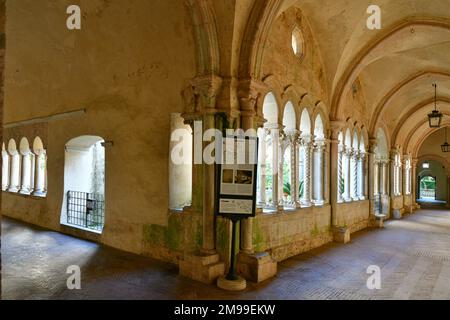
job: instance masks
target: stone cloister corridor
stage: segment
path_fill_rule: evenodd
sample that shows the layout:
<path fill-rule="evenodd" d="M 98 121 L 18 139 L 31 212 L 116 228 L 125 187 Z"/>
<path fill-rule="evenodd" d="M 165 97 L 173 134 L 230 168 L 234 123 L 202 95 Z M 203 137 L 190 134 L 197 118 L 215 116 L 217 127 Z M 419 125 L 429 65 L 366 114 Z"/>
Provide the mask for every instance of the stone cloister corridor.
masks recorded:
<path fill-rule="evenodd" d="M 0 106 L 1 182 L 0 199 L 2 300 L 108 299 L 187 300 L 297 300 L 387 300 L 450 299 L 450 0 L 0 0 Z"/>
<path fill-rule="evenodd" d="M 450 211 L 442 209 L 424 209 L 399 220 L 387 222 L 384 229 L 374 229 L 362 231 L 355 235 L 351 243 L 346 245 L 334 243 L 289 259 L 279 264 L 279 272 L 276 277 L 259 284 L 251 284 L 245 291 L 238 294 L 225 292 L 214 286 L 204 284 L 179 276 L 176 266 L 112 249 L 57 233 L 36 228 L 6 218 L 2 224 L 3 276 L 3 299 L 209 299 L 293 300 L 300 299 L 414 299 L 450 299 L 450 215 Z M 82 291 L 71 291 L 67 289 L 65 272 L 66 266 L 74 263 L 81 263 L 83 279 Z M 382 278 L 382 289 L 373 291 L 366 289 L 366 269 L 368 265 L 380 265 Z"/>

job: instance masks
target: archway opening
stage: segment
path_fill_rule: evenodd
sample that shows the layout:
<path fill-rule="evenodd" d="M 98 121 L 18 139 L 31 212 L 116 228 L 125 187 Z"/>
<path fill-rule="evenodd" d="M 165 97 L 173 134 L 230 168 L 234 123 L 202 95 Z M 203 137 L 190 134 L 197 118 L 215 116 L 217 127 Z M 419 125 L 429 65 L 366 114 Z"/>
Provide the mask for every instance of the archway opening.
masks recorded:
<path fill-rule="evenodd" d="M 423 160 L 419 165 L 419 171 L 416 178 L 417 184 L 417 190 L 416 192 L 417 202 L 426 205 L 442 205 L 446 203 L 448 198 L 447 171 L 441 162 L 436 160 Z"/>
<path fill-rule="evenodd" d="M 431 176 L 425 176 L 419 179 L 419 195 L 421 200 L 426 201 L 432 200 L 436 200 L 436 178 Z"/>
<path fill-rule="evenodd" d="M 72 226 L 78 228 L 101 233 L 104 227 L 105 215 L 105 160 L 104 139 L 97 136 L 81 136 L 71 140 L 66 144 L 65 149 L 64 182 L 64 194 L 61 215 L 61 224 Z"/>
<path fill-rule="evenodd" d="M 278 107 L 274 94 L 270 92 L 265 97 L 263 104 L 263 115 L 265 122 L 263 128 L 258 129 L 259 146 L 258 167 L 259 165 L 257 184 L 257 199 L 258 207 L 264 210 L 274 211 L 278 203 L 278 196 L 276 183 L 278 170 L 277 165 L 279 156 L 278 151 L 279 144 Z"/>

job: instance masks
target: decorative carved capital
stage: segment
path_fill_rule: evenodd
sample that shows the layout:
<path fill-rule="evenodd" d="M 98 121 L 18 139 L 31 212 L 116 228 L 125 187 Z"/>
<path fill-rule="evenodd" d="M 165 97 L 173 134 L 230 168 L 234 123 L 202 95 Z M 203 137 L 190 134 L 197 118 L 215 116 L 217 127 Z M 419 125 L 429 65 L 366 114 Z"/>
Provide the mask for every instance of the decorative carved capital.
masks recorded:
<path fill-rule="evenodd" d="M 246 79 L 240 81 L 238 85 L 237 92 L 241 110 L 253 111 L 256 115 L 256 104 L 258 100 L 264 93 L 268 91 L 267 85 L 265 83 L 251 79 Z"/>
<path fill-rule="evenodd" d="M 338 140 L 339 134 L 345 126 L 345 122 L 343 121 L 331 121 L 330 124 L 330 131 L 329 129 L 330 135 L 330 140 L 335 141 L 333 140 Z"/>
<path fill-rule="evenodd" d="M 196 118 L 201 117 L 202 114 L 207 113 L 212 113 L 216 112 L 216 98 L 220 93 L 222 86 L 222 78 L 213 74 L 211 75 L 199 76 L 190 80 L 190 84 L 181 92 L 185 107 L 183 115 L 186 121 L 190 121 L 191 118 Z"/>

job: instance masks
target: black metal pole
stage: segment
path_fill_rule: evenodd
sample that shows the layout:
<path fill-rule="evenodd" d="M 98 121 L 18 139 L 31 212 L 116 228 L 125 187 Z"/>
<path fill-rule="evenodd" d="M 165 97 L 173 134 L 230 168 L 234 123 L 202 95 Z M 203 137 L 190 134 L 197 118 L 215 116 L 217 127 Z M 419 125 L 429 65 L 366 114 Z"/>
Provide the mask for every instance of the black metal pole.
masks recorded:
<path fill-rule="evenodd" d="M 232 219 L 231 217 L 232 225 L 232 235 L 231 250 L 231 254 L 229 271 L 226 277 L 227 280 L 237 280 L 238 276 L 236 272 L 236 234 L 238 218 L 233 217 Z"/>

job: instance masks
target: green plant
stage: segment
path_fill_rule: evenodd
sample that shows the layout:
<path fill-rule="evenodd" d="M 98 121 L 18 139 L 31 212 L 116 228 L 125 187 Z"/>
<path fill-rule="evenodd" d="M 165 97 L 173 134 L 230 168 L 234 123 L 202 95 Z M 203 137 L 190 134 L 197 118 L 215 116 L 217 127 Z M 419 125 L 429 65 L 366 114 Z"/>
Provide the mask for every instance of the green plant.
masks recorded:
<path fill-rule="evenodd" d="M 299 181 L 299 198 L 303 197 L 304 191 L 304 181 L 302 180 L 303 181 Z"/>
<path fill-rule="evenodd" d="M 291 194 L 291 186 L 289 182 L 284 182 L 283 187 L 283 193 L 290 196 Z"/>

